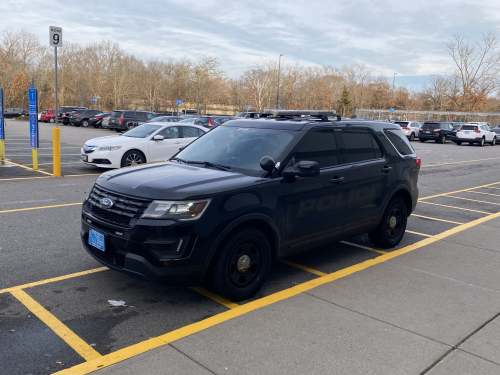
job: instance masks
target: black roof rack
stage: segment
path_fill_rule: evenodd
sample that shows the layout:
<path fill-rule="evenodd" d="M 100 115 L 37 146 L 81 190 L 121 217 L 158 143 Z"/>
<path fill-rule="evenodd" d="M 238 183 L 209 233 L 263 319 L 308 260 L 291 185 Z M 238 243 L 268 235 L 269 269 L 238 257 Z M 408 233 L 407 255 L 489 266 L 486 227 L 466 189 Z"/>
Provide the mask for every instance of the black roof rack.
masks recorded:
<path fill-rule="evenodd" d="M 264 111 L 261 115 L 261 117 L 265 117 L 274 116 L 278 118 L 289 119 L 307 119 L 303 117 L 312 117 L 320 119 L 324 121 L 328 121 L 328 117 L 336 117 L 337 121 L 341 121 L 341 116 L 337 114 L 334 110 L 329 111 L 325 110 L 273 110 L 269 109 Z"/>

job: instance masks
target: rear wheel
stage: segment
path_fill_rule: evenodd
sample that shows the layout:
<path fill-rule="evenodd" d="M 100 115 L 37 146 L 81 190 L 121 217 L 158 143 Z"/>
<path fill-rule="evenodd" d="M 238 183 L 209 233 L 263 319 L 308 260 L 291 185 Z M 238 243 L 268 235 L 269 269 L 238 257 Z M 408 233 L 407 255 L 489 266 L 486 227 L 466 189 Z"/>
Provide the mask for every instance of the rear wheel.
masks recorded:
<path fill-rule="evenodd" d="M 444 144 L 446 141 L 446 136 L 444 135 L 440 138 L 439 143 Z"/>
<path fill-rule="evenodd" d="M 480 147 L 483 147 L 485 143 L 485 139 L 483 138 L 482 137 L 478 144 Z"/>
<path fill-rule="evenodd" d="M 415 140 L 415 134 L 413 133 L 411 133 L 409 140 L 412 142 Z"/>
<path fill-rule="evenodd" d="M 50 123 L 54 123 L 55 121 L 55 119 L 54 118 L 50 118 L 49 121 Z"/>
<path fill-rule="evenodd" d="M 456 143 L 457 145 L 461 145 L 463 143 L 461 141 L 457 141 Z"/>
<path fill-rule="evenodd" d="M 121 163 L 121 167 L 125 167 L 132 166 L 145 163 L 146 161 L 145 156 L 140 151 L 136 150 L 130 150 L 123 155 Z"/>
<path fill-rule="evenodd" d="M 490 144 L 493 146 L 496 145 L 496 137 L 494 137 Z"/>
<path fill-rule="evenodd" d="M 87 120 L 83 120 L 81 123 L 82 128 L 83 127 L 87 127 L 89 126 L 89 122 Z"/>
<path fill-rule="evenodd" d="M 249 228 L 238 232 L 229 238 L 215 258 L 212 263 L 209 275 L 209 279 L 211 286 L 216 293 L 234 301 L 239 301 L 247 299 L 251 297 L 260 289 L 264 282 L 269 271 L 271 263 L 271 249 L 267 237 L 259 230 L 253 228 Z"/>
<path fill-rule="evenodd" d="M 387 207 L 379 224 L 375 230 L 369 233 L 369 238 L 375 245 L 386 248 L 394 247 L 399 244 L 405 233 L 407 222 L 407 208 L 405 202 L 400 198 L 396 198 L 391 200 Z"/>
<path fill-rule="evenodd" d="M 134 128 L 134 123 L 132 122 L 130 122 L 126 124 L 127 131 L 128 130 L 130 130 Z"/>

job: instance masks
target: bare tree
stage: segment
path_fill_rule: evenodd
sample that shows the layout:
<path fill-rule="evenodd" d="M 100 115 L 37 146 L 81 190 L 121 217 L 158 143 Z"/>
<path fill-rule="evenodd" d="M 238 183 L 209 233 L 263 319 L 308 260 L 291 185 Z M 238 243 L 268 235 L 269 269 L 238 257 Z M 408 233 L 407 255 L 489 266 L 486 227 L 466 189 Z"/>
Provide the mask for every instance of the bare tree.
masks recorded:
<path fill-rule="evenodd" d="M 196 64 L 188 64 L 185 77 L 184 78 L 195 83 L 196 85 L 196 107 L 197 113 L 199 113 L 200 105 L 200 92 L 202 83 L 205 78 L 210 77 L 216 76 L 216 77 L 221 75 L 221 71 L 219 70 L 220 64 L 218 57 L 202 55 Z"/>

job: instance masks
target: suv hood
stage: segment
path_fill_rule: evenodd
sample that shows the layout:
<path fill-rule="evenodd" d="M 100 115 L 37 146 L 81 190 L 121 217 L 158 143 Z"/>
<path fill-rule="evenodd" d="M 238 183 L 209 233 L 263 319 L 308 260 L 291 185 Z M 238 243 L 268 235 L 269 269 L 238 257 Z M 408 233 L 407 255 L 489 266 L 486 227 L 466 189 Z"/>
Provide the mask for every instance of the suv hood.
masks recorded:
<path fill-rule="evenodd" d="M 90 146 L 111 146 L 127 144 L 132 143 L 136 143 L 140 140 L 144 140 L 146 138 L 125 137 L 127 136 L 111 135 L 113 136 L 108 136 L 91 139 L 85 142 L 85 145 Z"/>
<path fill-rule="evenodd" d="M 191 165 L 179 164 L 175 162 L 165 162 L 134 167 L 128 167 L 102 174 L 95 182 L 101 187 L 124 194 L 151 199 L 176 200 L 205 198 L 224 193 L 258 187 L 262 181 L 262 178 L 249 176 L 239 173 Z"/>

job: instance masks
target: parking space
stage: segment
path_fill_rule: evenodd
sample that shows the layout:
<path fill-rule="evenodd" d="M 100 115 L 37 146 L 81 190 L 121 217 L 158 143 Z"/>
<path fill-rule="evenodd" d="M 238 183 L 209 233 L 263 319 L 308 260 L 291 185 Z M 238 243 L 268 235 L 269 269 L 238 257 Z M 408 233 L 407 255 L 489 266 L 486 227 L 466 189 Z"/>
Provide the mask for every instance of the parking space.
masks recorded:
<path fill-rule="evenodd" d="M 385 262 L 398 262 L 398 257 L 416 250 L 425 251 L 435 242 L 446 240 L 461 246 L 466 246 L 466 238 L 454 237 L 462 232 L 500 215 L 500 147 L 482 147 L 413 143 L 423 162 L 419 182 L 421 198 L 413 215 L 409 218 L 407 232 L 401 243 L 393 249 L 377 248 L 363 235 L 283 259 L 274 263 L 266 284 L 252 300 L 235 303 L 214 294 L 204 287 L 174 288 L 142 282 L 104 268 L 87 255 L 80 243 L 80 205 L 100 170 L 79 163 L 79 150 L 85 140 L 99 135 L 110 135 L 106 130 L 63 127 L 61 133 L 67 132 L 61 145 L 64 178 L 51 178 L 51 144 L 49 135 L 40 140 L 39 172 L 30 171 L 31 151 L 27 135 L 9 124 L 7 128 L 7 162 L 0 167 L 1 198 L 0 203 L 0 247 L 4 261 L 0 265 L 0 348 L 0 361 L 6 374 L 87 373 L 180 339 L 248 313 L 312 290 L 311 295 L 330 301 L 329 291 L 318 287 L 377 265 L 372 271 L 381 285 L 369 287 L 363 295 L 352 295 L 343 300 L 336 296 L 334 302 L 386 322 L 377 324 L 375 331 L 390 331 L 390 352 L 407 339 L 393 329 L 401 325 L 421 336 L 412 339 L 425 360 L 435 361 L 462 337 L 470 327 L 483 324 L 471 318 L 466 327 L 454 330 L 449 324 L 436 332 L 437 322 L 423 330 L 419 324 L 426 316 L 394 316 L 377 305 L 378 294 L 404 271 Z M 302 294 L 298 304 L 277 305 L 276 310 L 282 312 L 289 327 L 296 327 L 294 320 L 310 311 L 306 306 L 320 303 L 318 299 Z M 339 315 L 338 324 L 328 329 L 334 334 L 342 325 L 363 326 L 368 324 L 367 319 L 343 314 L 336 306 L 331 313 Z M 431 288 L 440 284 L 432 278 L 433 268 L 428 268 L 429 275 L 417 273 L 407 275 L 416 282 L 424 281 Z M 496 299 L 486 311 L 484 306 L 490 295 L 484 292 L 476 310 L 483 310 L 485 316 L 500 306 Z M 181 341 L 177 346 L 181 350 L 197 347 L 194 341 Z M 458 298 L 461 290 L 450 288 L 448 299 Z M 419 366 L 410 363 L 399 373 L 410 373 Z M 439 355 L 434 356 L 423 337 L 429 338 Z M 411 290 L 393 288 L 394 298 Z M 441 266 L 447 254 L 445 249 L 435 262 Z M 301 331 L 292 328 L 289 339 L 293 340 Z M 258 335 L 248 332 L 247 340 L 259 340 Z M 318 321 L 326 324 L 327 317 L 313 314 Z M 108 301 L 124 301 L 124 306 L 114 306 Z M 43 124 L 47 135 L 52 125 Z M 435 296 L 442 299 L 444 292 L 438 291 Z M 470 314 L 479 313 L 471 308 Z M 199 353 L 200 360 L 207 359 Z M 267 319 L 263 311 L 261 319 Z"/>

